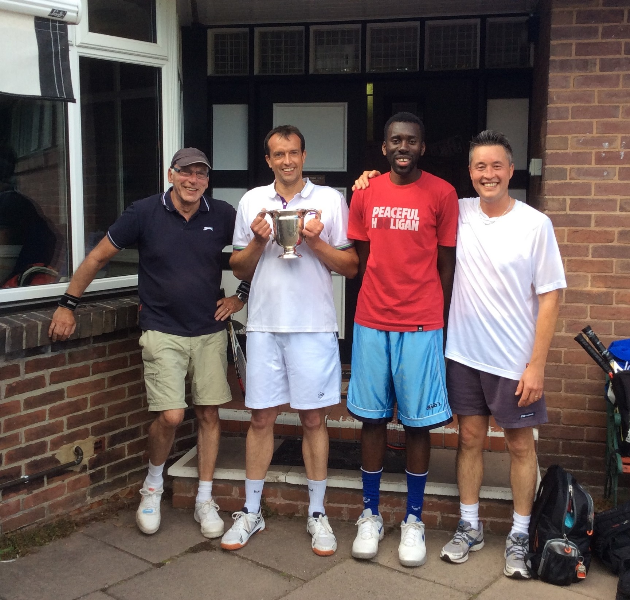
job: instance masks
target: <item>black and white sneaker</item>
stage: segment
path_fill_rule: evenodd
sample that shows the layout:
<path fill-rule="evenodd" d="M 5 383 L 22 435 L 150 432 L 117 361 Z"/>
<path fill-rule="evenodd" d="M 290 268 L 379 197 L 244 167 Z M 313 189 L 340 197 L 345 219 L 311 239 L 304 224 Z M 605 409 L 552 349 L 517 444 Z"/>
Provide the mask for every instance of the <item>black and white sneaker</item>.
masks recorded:
<path fill-rule="evenodd" d="M 255 513 L 249 513 L 244 510 L 233 513 L 234 524 L 223 536 L 221 542 L 221 547 L 226 550 L 236 550 L 241 548 L 246 545 L 251 536 L 257 532 L 265 529 L 265 523 L 261 512 Z"/>

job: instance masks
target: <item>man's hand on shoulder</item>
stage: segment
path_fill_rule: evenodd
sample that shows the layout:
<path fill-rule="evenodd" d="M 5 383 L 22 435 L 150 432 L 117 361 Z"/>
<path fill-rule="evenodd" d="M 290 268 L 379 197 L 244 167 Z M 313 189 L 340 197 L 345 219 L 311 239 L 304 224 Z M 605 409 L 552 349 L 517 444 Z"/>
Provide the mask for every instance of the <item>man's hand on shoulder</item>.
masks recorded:
<path fill-rule="evenodd" d="M 240 311 L 244 307 L 244 303 L 235 295 L 227 298 L 222 298 L 217 301 L 217 309 L 214 316 L 216 320 L 225 321 L 233 314 Z"/>
<path fill-rule="evenodd" d="M 262 245 L 266 245 L 271 236 L 272 230 L 271 226 L 265 218 L 265 208 L 255 218 L 251 225 L 251 229 L 254 235 L 254 238 L 256 242 Z"/>
<path fill-rule="evenodd" d="M 352 191 L 363 190 L 368 188 L 370 184 L 369 181 L 372 178 L 379 176 L 381 173 L 375 169 L 370 171 L 364 171 L 361 176 L 357 179 L 352 187 Z"/>
<path fill-rule="evenodd" d="M 53 342 L 60 341 L 64 341 L 73 334 L 76 328 L 76 322 L 74 314 L 72 310 L 59 306 L 53 315 L 48 334 Z"/>

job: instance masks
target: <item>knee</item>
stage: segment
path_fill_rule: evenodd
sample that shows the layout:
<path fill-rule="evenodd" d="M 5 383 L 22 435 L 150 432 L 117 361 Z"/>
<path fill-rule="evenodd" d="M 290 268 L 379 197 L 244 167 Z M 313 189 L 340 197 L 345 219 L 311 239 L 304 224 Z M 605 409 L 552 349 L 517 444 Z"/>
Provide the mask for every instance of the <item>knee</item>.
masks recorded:
<path fill-rule="evenodd" d="M 277 411 L 263 410 L 253 410 L 252 413 L 250 427 L 257 431 L 261 431 L 273 428 L 277 415 Z"/>
<path fill-rule="evenodd" d="M 486 432 L 485 430 L 481 431 L 477 428 L 462 426 L 460 424 L 458 443 L 459 450 L 470 451 L 476 451 L 483 448 Z"/>
<path fill-rule="evenodd" d="M 205 425 L 213 426 L 219 424 L 219 416 L 218 407 L 214 406 L 196 406 L 195 411 L 196 417 L 200 425 L 204 426 Z"/>
<path fill-rule="evenodd" d="M 506 433 L 506 442 L 508 450 L 512 458 L 521 459 L 525 459 L 535 455 L 535 447 L 533 435 L 511 435 Z"/>
<path fill-rule="evenodd" d="M 314 410 L 310 411 L 304 411 L 300 412 L 300 418 L 302 425 L 305 430 L 311 431 L 318 430 L 325 426 L 325 418 L 322 412 L 318 410 Z"/>
<path fill-rule="evenodd" d="M 174 409 L 172 410 L 168 410 L 161 412 L 156 421 L 160 427 L 170 429 L 174 429 L 178 427 L 182 422 L 184 417 L 184 409 Z"/>

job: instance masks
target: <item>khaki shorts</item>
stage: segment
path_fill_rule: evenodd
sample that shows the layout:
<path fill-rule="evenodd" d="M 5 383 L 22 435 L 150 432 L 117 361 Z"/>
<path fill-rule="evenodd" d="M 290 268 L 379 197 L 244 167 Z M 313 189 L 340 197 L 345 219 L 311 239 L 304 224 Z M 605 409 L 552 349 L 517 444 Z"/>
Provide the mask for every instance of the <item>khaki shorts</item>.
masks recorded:
<path fill-rule="evenodd" d="M 190 374 L 193 401 L 194 405 L 218 405 L 226 403 L 232 399 L 229 385 L 226 378 L 227 366 L 227 334 L 225 330 L 211 334 L 192 337 L 185 337 L 168 334 L 148 329 L 141 336 L 139 342 L 141 347 L 144 366 L 144 375 L 149 411 L 161 411 L 188 407 L 185 401 L 185 375 Z"/>

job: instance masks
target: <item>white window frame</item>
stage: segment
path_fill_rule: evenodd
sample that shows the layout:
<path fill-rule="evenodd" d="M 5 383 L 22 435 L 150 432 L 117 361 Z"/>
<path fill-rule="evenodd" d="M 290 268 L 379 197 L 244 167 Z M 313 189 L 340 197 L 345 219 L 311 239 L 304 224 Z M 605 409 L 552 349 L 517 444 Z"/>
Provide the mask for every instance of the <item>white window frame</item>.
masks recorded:
<path fill-rule="evenodd" d="M 69 244 L 72 249 L 71 260 L 74 273 L 85 257 L 85 239 L 82 157 L 81 113 L 79 67 L 79 57 L 88 57 L 156 67 L 161 68 L 161 88 L 163 167 L 168 166 L 173 155 L 181 146 L 183 129 L 181 113 L 181 84 L 180 67 L 181 41 L 176 2 L 169 0 L 156 0 L 156 22 L 157 44 L 143 42 L 94 33 L 88 30 L 89 4 L 79 25 L 69 27 L 69 59 L 76 102 L 67 104 L 68 187 L 70 202 Z M 24 301 L 61 296 L 67 288 L 68 282 L 0 290 L 0 303 L 18 301 Z M 86 291 L 102 291 L 137 286 L 138 275 L 127 275 L 93 280 Z M 162 177 L 164 190 L 169 186 L 165 167 Z"/>

